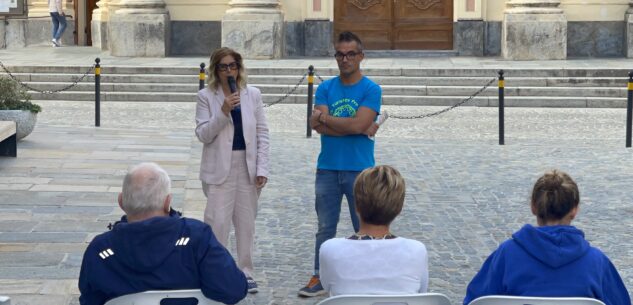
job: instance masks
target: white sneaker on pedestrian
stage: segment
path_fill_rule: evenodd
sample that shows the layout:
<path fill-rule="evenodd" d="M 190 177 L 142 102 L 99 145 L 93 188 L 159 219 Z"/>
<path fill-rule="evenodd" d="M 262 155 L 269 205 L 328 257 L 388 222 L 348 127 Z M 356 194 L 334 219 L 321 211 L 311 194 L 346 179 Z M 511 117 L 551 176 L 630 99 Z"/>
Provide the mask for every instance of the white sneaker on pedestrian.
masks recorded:
<path fill-rule="evenodd" d="M 53 47 L 59 47 L 60 45 L 59 41 L 57 41 L 57 40 L 53 38 L 51 41 L 52 41 L 53 45 Z"/>

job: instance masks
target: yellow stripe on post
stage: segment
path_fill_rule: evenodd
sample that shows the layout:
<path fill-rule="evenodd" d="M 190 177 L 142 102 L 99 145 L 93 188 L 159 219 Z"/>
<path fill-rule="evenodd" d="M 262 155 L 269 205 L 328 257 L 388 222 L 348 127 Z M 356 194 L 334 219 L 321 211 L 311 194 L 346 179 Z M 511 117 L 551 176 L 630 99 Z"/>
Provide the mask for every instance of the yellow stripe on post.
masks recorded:
<path fill-rule="evenodd" d="M 629 82 L 628 85 L 628 90 L 633 90 L 633 82 Z"/>
<path fill-rule="evenodd" d="M 201 72 L 200 74 L 199 72 L 199 80 L 205 80 L 205 73 Z"/>
<path fill-rule="evenodd" d="M 95 70 L 95 75 L 100 75 L 100 67 L 96 67 Z"/>
<path fill-rule="evenodd" d="M 499 88 L 504 88 L 505 84 L 505 81 L 503 80 L 499 80 L 498 85 Z"/>
<path fill-rule="evenodd" d="M 308 77 L 308 82 L 309 84 L 313 84 L 314 82 L 314 76 L 310 75 Z"/>

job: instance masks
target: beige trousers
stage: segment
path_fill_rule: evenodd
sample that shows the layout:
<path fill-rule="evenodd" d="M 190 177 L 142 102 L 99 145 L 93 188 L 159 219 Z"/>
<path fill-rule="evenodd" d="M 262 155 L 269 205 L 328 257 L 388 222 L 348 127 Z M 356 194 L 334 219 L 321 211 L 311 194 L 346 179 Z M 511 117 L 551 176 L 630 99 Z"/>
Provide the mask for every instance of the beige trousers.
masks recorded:
<path fill-rule="evenodd" d="M 204 214 L 204 222 L 210 225 L 219 242 L 227 248 L 231 224 L 235 226 L 235 231 L 238 267 L 248 276 L 252 276 L 253 267 L 252 256 L 254 243 L 255 221 L 257 210 L 257 202 L 260 192 L 249 178 L 246 161 L 245 151 L 232 151 L 231 168 L 227 178 L 223 184 L 217 185 L 202 183 L 203 191 L 207 199 L 207 203 Z"/>

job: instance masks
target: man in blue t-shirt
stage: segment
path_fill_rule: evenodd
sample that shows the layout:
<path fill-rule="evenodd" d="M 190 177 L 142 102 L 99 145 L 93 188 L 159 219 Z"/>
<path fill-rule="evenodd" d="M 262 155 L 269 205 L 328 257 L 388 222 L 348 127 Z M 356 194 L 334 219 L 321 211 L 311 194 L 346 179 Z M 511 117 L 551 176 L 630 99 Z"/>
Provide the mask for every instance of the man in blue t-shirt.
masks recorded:
<path fill-rule="evenodd" d="M 382 91 L 380 87 L 361 73 L 360 64 L 364 57 L 362 43 L 356 35 L 350 32 L 341 32 L 335 45 L 335 56 L 340 72 L 339 76 L 323 82 L 316 91 L 316 105 L 310 120 L 311 127 L 321 134 L 321 151 L 318 158 L 315 186 L 316 199 L 315 204 L 318 220 L 318 231 L 316 235 L 314 273 L 308 284 L 299 291 L 300 296 L 316 296 L 326 293 L 319 280 L 319 251 L 322 243 L 335 236 L 340 215 L 342 196 L 346 196 L 354 231 L 359 231 L 359 222 L 355 210 L 353 191 L 354 180 L 361 171 L 375 165 L 373 137 L 378 129 L 378 124 L 374 122 L 380 112 Z"/>

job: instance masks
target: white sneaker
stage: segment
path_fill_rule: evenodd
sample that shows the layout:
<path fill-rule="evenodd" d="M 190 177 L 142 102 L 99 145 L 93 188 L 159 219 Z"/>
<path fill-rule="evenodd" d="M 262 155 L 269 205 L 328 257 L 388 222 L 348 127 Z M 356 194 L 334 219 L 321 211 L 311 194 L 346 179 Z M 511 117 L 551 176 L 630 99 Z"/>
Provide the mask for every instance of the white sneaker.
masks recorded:
<path fill-rule="evenodd" d="M 53 47 L 58 47 L 60 46 L 60 42 L 53 38 L 51 41 L 52 41 L 53 45 Z"/>

